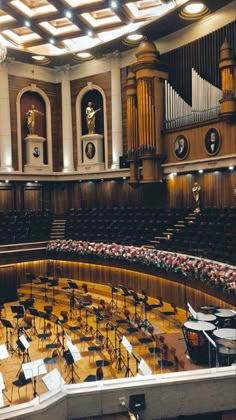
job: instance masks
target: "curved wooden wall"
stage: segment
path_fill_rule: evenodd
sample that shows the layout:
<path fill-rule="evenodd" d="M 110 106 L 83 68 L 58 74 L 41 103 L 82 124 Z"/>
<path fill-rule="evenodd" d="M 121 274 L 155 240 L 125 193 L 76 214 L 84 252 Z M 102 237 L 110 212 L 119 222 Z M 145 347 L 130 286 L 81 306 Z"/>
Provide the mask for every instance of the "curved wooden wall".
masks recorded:
<path fill-rule="evenodd" d="M 45 259 L 40 260 L 28 261 L 13 264 L 15 276 L 19 285 L 26 282 L 26 278 L 25 274 L 30 272 L 36 276 L 45 276 L 49 275 L 54 276 L 56 272 L 56 265 L 60 268 L 62 278 L 90 282 L 96 290 L 96 284 L 102 284 L 106 285 L 109 283 L 117 287 L 121 285 L 140 293 L 144 290 L 150 296 L 156 298 L 161 295 L 166 302 L 173 302 L 178 306 L 184 308 L 186 299 L 195 307 L 208 304 L 219 306 L 223 308 L 233 308 L 233 296 L 225 294 L 214 289 L 208 288 L 204 284 L 188 279 L 186 283 L 180 277 L 164 273 L 155 274 L 148 272 L 143 272 L 145 269 L 138 271 L 138 268 L 115 267 L 111 265 L 98 263 Z M 3 272 L 0 271 L 0 283 Z"/>

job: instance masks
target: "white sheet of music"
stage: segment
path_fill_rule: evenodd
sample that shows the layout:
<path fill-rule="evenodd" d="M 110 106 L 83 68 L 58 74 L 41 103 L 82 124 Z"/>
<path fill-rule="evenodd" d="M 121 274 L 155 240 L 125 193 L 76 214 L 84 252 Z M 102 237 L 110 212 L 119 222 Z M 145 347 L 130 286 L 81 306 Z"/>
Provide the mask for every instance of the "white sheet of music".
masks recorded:
<path fill-rule="evenodd" d="M 131 344 L 125 336 L 123 336 L 122 341 L 122 345 L 125 347 L 129 354 L 132 354 L 132 346 Z"/>
<path fill-rule="evenodd" d="M 24 349 L 28 349 L 30 347 L 30 343 L 29 343 L 24 335 L 21 335 L 19 338 L 19 339 L 24 347 L 26 348 Z"/>
<path fill-rule="evenodd" d="M 61 387 L 65 382 L 61 375 L 60 374 L 57 368 L 53 369 L 53 370 L 43 377 L 42 378 L 43 381 L 49 391 L 55 390 Z"/>
<path fill-rule="evenodd" d="M 144 360 L 145 359 L 141 359 L 139 366 L 139 368 L 143 374 L 143 375 L 147 376 L 145 375 L 151 375 L 152 373 L 151 369 L 149 367 Z"/>
<path fill-rule="evenodd" d="M 0 360 L 3 360 L 11 356 L 9 354 L 7 348 L 5 344 L 1 345 L 0 346 Z"/>
<path fill-rule="evenodd" d="M 5 389 L 5 385 L 3 379 L 2 373 L 0 371 L 0 389 L 1 391 Z"/>
<path fill-rule="evenodd" d="M 0 392 L 0 407 L 4 407 L 3 393 L 1 389 Z"/>
<path fill-rule="evenodd" d="M 29 379 L 39 375 L 46 374 L 47 372 L 46 367 L 42 358 L 38 360 L 22 364 L 22 368 L 24 372 L 25 376 L 25 379 Z"/>
<path fill-rule="evenodd" d="M 70 352 L 75 363 L 76 362 L 78 361 L 81 360 L 81 356 L 77 347 L 68 340 L 67 345 Z"/>

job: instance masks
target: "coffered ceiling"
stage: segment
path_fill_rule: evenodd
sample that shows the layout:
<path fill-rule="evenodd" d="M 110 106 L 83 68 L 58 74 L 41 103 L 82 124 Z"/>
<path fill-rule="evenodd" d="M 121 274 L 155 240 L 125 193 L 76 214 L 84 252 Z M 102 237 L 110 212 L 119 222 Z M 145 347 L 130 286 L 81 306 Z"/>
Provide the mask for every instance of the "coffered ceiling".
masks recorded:
<path fill-rule="evenodd" d="M 0 0 L 0 40 L 6 44 L 8 51 L 8 56 L 23 62 L 36 62 L 42 65 L 53 67 L 68 64 L 73 65 L 77 64 L 84 58 L 78 57 L 77 53 L 90 53 L 94 58 L 116 51 L 120 52 L 136 46 L 138 41 L 133 43 L 127 39 L 127 34 L 138 33 L 151 39 L 157 39 L 186 26 L 194 21 L 195 17 L 187 18 L 181 12 L 190 0 L 143 0 L 137 1 L 127 0 L 14 0 Z M 230 2 L 232 0 L 204 0 L 205 7 L 203 15 L 207 13 L 211 13 Z"/>

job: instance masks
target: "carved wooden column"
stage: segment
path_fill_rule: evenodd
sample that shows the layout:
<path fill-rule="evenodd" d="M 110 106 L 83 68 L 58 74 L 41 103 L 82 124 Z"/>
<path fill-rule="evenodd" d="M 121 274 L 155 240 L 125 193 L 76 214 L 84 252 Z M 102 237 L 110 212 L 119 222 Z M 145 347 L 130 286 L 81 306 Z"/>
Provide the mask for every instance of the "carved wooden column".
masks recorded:
<path fill-rule="evenodd" d="M 221 47 L 220 52 L 219 67 L 221 74 L 221 85 L 223 93 L 222 101 L 220 101 L 221 107 L 220 115 L 224 118 L 230 118 L 228 119 L 236 118 L 236 57 L 233 56 L 233 49 L 229 47 L 229 43 L 225 40 Z"/>
<path fill-rule="evenodd" d="M 135 74 L 130 69 L 127 76 L 126 91 L 127 125 L 127 132 L 128 154 L 128 160 L 130 164 L 130 176 L 129 183 L 139 183 L 139 172 L 138 174 L 139 166 L 139 162 L 137 157 L 138 147 L 138 134 L 137 105 L 137 98 L 136 83 Z"/>
<path fill-rule="evenodd" d="M 136 75 L 137 87 L 138 130 L 139 155 L 142 160 L 143 171 L 141 183 L 160 181 L 162 178 L 162 173 L 161 164 L 164 159 L 162 152 L 162 139 L 161 130 L 163 126 L 164 116 L 164 82 L 167 77 L 166 65 L 159 60 L 159 54 L 154 43 L 145 41 L 140 44 L 136 54 L 137 62 L 133 67 Z"/>

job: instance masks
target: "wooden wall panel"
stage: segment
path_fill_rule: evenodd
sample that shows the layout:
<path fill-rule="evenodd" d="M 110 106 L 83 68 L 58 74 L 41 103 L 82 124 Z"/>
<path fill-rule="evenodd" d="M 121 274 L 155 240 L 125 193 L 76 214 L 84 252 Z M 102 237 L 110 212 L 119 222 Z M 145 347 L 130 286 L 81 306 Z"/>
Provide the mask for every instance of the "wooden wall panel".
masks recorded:
<path fill-rule="evenodd" d="M 96 284 L 105 285 L 109 283 L 113 286 L 117 287 L 121 284 L 127 288 L 133 290 L 140 294 L 144 289 L 148 296 L 155 297 L 162 296 L 164 301 L 173 302 L 178 306 L 184 308 L 186 299 L 191 302 L 192 306 L 196 308 L 202 305 L 215 305 L 223 308 L 232 306 L 228 295 L 223 293 L 214 293 L 214 290 L 202 286 L 195 282 L 190 285 L 162 277 L 161 275 L 155 275 L 126 269 L 103 265 L 71 261 L 57 260 L 47 260 L 43 261 L 30 261 L 25 263 L 15 264 L 17 276 L 21 284 L 25 282 L 25 273 L 30 272 L 37 276 L 42 275 L 46 276 L 48 271 L 48 266 L 57 265 L 60 269 L 62 278 L 82 281 L 91 283 L 88 289 L 96 293 Z"/>
<path fill-rule="evenodd" d="M 229 155 L 236 154 L 236 124 L 234 123 L 230 124 L 224 121 L 217 120 L 214 122 L 212 121 L 211 123 L 207 122 L 193 126 L 176 130 L 171 130 L 171 132 L 166 132 L 163 139 L 164 145 L 164 151 L 167 156 L 165 163 L 182 162 L 180 163 L 184 165 L 185 162 L 197 160 L 204 159 L 211 161 L 211 156 L 206 152 L 205 147 L 205 138 L 207 133 L 210 128 L 216 128 L 220 134 L 221 138 L 221 147 L 216 157 L 221 157 Z M 184 135 L 187 139 L 189 143 L 189 153 L 185 160 L 181 160 L 177 159 L 174 152 L 174 147 L 176 139 L 180 135 Z"/>
<path fill-rule="evenodd" d="M 198 182 L 201 186 L 200 199 L 200 207 L 204 208 L 209 207 L 219 207 L 217 208 L 231 207 L 235 206 L 235 195 L 236 175 L 235 171 L 231 171 L 227 169 L 224 171 L 216 171 L 203 174 L 189 174 L 179 175 L 172 178 L 170 176 L 167 181 L 168 200 L 167 207 L 192 208 L 194 207 L 194 202 L 192 193 L 192 189 L 194 182 Z"/>
<path fill-rule="evenodd" d="M 147 206 L 161 208 L 187 208 L 192 209 L 194 205 L 192 190 L 194 182 L 198 182 L 201 186 L 201 207 L 231 207 L 235 206 L 236 173 L 227 169 L 217 171 L 211 171 L 200 174 L 197 172 L 189 174 L 180 174 L 174 177 L 168 176 L 163 182 L 150 184 L 145 184 L 141 185 L 137 188 L 132 188 L 127 181 L 122 179 L 112 180 L 81 182 L 77 181 L 71 182 L 45 182 L 40 183 L 40 187 L 28 187 L 22 182 L 12 183 L 11 188 L 7 190 L 0 188 L 0 197 L 1 209 L 5 210 L 44 209 L 49 209 L 56 214 L 65 214 L 70 208 L 91 207 L 134 207 L 136 206 L 143 207 Z"/>
<path fill-rule="evenodd" d="M 15 170 L 19 170 L 18 163 L 18 146 L 17 142 L 16 99 L 18 94 L 20 90 L 28 86 L 33 83 L 39 88 L 43 90 L 48 97 L 51 105 L 52 137 L 52 145 L 53 167 L 53 171 L 62 170 L 63 165 L 62 156 L 62 127 L 61 104 L 61 88 L 60 84 L 56 84 L 34 79 L 19 77 L 17 77 L 10 75 L 9 79 L 10 113 L 11 123 L 12 142 L 13 162 L 13 166 Z"/>
<path fill-rule="evenodd" d="M 3 298 L 5 302 L 9 302 L 14 301 L 17 299 L 17 289 L 18 285 L 17 280 L 17 272 L 16 265 L 14 264 L 12 265 L 0 266 L 0 294 L 1 298 Z"/>
<path fill-rule="evenodd" d="M 104 91 L 106 99 L 106 103 L 107 109 L 102 111 L 106 112 L 107 124 L 108 148 L 108 166 L 110 167 L 112 163 L 112 137 L 111 128 L 112 130 L 111 123 L 111 76 L 110 72 L 104 72 L 104 73 L 91 76 L 84 78 L 78 79 L 71 81 L 71 94 L 72 116 L 73 135 L 73 139 L 74 159 L 75 167 L 77 167 L 78 161 L 77 156 L 78 152 L 77 147 L 77 141 L 76 118 L 76 101 L 77 97 L 80 92 L 88 83 L 92 83 L 97 85 Z"/>
<path fill-rule="evenodd" d="M 0 183 L 0 201 L 1 205 L 0 206 L 0 210 L 5 211 L 14 209 L 15 205 L 15 188 L 11 186 L 6 186 L 6 184 L 4 183 Z"/>
<path fill-rule="evenodd" d="M 24 190 L 24 208 L 25 210 L 36 209 L 43 209 L 43 205 L 42 188 L 38 188 L 31 186 L 33 187 L 25 187 Z"/>

